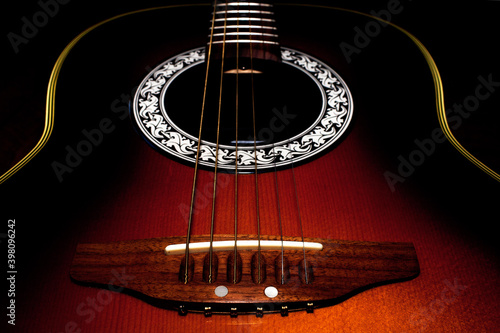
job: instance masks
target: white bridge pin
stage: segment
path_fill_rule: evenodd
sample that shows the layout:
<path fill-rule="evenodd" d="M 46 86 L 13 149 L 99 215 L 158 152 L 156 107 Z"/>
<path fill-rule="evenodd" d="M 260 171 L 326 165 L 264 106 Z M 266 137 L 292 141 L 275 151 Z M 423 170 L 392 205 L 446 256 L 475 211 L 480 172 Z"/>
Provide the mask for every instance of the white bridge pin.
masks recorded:
<path fill-rule="evenodd" d="M 270 287 L 265 288 L 264 292 L 267 297 L 272 298 L 276 297 L 278 294 L 278 289 L 272 286 L 268 286 Z"/>
<path fill-rule="evenodd" d="M 227 287 L 223 286 L 219 286 L 215 288 L 214 292 L 216 296 L 221 297 L 225 297 L 228 293 L 229 292 Z"/>

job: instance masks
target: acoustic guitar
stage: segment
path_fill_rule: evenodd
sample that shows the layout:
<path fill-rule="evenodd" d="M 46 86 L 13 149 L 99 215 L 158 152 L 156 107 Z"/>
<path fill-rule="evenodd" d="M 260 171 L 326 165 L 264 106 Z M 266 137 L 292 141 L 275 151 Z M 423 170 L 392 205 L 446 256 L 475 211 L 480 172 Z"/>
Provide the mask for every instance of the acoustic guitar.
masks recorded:
<path fill-rule="evenodd" d="M 488 331 L 499 322 L 485 313 L 495 313 L 498 270 L 490 266 L 494 256 L 477 248 L 460 248 L 465 236 L 448 228 L 453 221 L 490 214 L 495 196 L 473 198 L 474 208 L 457 207 L 448 187 L 457 171 L 443 175 L 451 166 L 470 168 L 451 147 L 433 163 L 428 161 L 447 139 L 472 162 L 495 179 L 498 175 L 466 150 L 453 136 L 443 103 L 441 78 L 432 57 L 418 39 L 389 21 L 404 8 L 393 4 L 372 16 L 332 7 L 305 5 L 274 5 L 270 2 L 218 1 L 211 5 L 175 5 L 128 12 L 86 29 L 67 46 L 53 69 L 47 94 L 46 125 L 42 139 L 27 156 L 2 176 L 5 204 L 14 215 L 7 218 L 8 294 L 6 328 L 15 331 L 82 332 L 261 331 L 268 328 L 277 331 Z M 494 74 L 478 77 L 479 96 L 493 95 L 497 85 Z M 475 179 L 494 189 L 495 182 L 479 173 Z M 442 127 L 433 116 L 437 108 Z"/>

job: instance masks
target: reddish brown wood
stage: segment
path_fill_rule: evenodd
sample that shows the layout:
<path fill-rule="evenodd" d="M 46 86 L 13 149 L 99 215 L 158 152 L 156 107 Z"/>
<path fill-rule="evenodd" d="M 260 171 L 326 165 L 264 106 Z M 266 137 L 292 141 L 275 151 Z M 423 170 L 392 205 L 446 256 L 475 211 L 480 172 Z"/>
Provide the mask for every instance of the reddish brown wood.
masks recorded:
<path fill-rule="evenodd" d="M 214 252 L 212 255 L 212 261 L 210 264 L 210 255 L 208 254 L 205 255 L 203 261 L 203 281 L 210 284 L 211 283 L 215 283 L 217 280 L 219 263 L 218 259 L 218 255 Z"/>
<path fill-rule="evenodd" d="M 251 261 L 251 277 L 254 284 L 260 284 L 266 282 L 267 275 L 266 272 L 266 259 L 262 254 L 262 253 L 255 252 L 252 256 Z"/>
<path fill-rule="evenodd" d="M 230 313 L 231 308 L 237 308 L 239 313 L 256 313 L 258 307 L 262 307 L 264 312 L 279 312 L 285 305 L 289 311 L 306 309 L 307 303 L 313 303 L 313 307 L 332 305 L 365 289 L 382 284 L 414 278 L 419 274 L 419 266 L 414 246 L 409 243 L 390 243 L 343 241 L 307 238 L 306 241 L 323 243 L 324 247 L 321 251 L 306 250 L 306 257 L 309 275 L 315 277 L 306 284 L 303 275 L 303 251 L 287 251 L 283 253 L 285 274 L 281 273 L 281 251 L 262 251 L 262 256 L 267 264 L 261 266 L 268 278 L 261 283 L 256 283 L 252 273 L 252 257 L 257 252 L 248 250 L 238 252 L 241 257 L 241 280 L 235 284 L 231 281 L 227 281 L 226 277 L 232 275 L 227 272 L 228 260 L 234 253 L 230 251 L 214 253 L 212 283 L 208 280 L 208 253 L 191 253 L 194 274 L 187 285 L 179 280 L 179 270 L 183 271 L 184 255 L 165 255 L 164 250 L 167 245 L 185 242 L 183 236 L 96 244 L 79 244 L 71 270 L 71 275 L 74 280 L 109 287 L 109 284 L 126 288 L 144 295 L 146 299 L 160 301 L 163 307 L 200 311 L 209 305 L 214 313 Z M 115 278 L 116 271 L 125 270 L 132 278 L 124 283 Z M 269 298 L 264 293 L 264 289 L 269 286 L 277 287 L 279 293 L 277 297 Z M 225 285 L 230 291 L 224 298 L 214 294 L 215 287 Z M 209 236 L 193 236 L 192 242 L 208 241 Z M 228 240 L 235 238 L 231 235 L 216 236 L 217 240 Z M 285 240 L 300 241 L 299 237 L 285 237 Z M 279 237 L 269 236 L 261 238 L 272 240 Z M 255 239 L 255 237 L 247 236 L 238 239 Z"/>
<path fill-rule="evenodd" d="M 289 282 L 290 278 L 290 264 L 288 258 L 288 256 L 283 253 L 280 252 L 276 257 L 274 261 L 275 283 L 278 284 L 286 284 Z M 299 265 L 300 267 L 300 262 Z"/>
<path fill-rule="evenodd" d="M 236 259 L 235 261 L 235 256 L 234 252 L 230 252 L 228 256 L 227 261 L 227 282 L 234 283 L 238 283 L 241 281 L 242 275 L 242 262 L 241 255 L 237 252 Z"/>

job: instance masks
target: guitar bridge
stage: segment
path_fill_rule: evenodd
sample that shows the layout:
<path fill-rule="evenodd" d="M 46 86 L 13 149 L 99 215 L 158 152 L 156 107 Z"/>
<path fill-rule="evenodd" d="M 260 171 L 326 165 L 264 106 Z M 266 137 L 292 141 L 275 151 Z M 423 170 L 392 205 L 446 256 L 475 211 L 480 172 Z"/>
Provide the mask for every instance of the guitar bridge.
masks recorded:
<path fill-rule="evenodd" d="M 215 236 L 217 244 L 210 251 L 193 249 L 205 247 L 193 244 L 209 242 L 210 236 L 191 236 L 189 261 L 185 256 L 185 237 L 173 237 L 126 241 L 98 244 L 79 244 L 71 268 L 71 276 L 75 282 L 115 290 L 120 290 L 161 308 L 176 310 L 183 315 L 193 311 L 209 316 L 216 314 L 228 314 L 233 317 L 242 314 L 253 314 L 260 316 L 266 313 L 279 313 L 286 317 L 290 311 L 306 310 L 310 314 L 315 308 L 334 305 L 368 288 L 414 278 L 419 275 L 419 266 L 415 250 L 411 243 L 339 241 L 314 238 L 284 237 L 283 242 L 276 236 L 261 236 L 262 247 L 254 248 L 257 236 L 238 236 L 235 258 L 234 235 Z M 116 270 L 127 274 L 127 279 L 116 279 Z M 176 252 L 166 253 L 177 247 Z M 210 262 L 210 252 L 213 257 Z"/>

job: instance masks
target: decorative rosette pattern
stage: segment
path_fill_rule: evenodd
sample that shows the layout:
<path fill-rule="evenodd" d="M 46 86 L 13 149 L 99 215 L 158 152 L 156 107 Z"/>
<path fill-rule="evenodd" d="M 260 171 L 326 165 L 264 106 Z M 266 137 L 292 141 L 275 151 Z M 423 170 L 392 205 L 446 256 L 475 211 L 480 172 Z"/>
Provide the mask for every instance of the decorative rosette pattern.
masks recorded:
<path fill-rule="evenodd" d="M 217 156 L 215 142 L 201 141 L 199 163 L 204 166 L 215 167 L 215 157 L 218 156 L 218 168 L 234 170 L 236 161 L 240 172 L 248 172 L 254 170 L 256 162 L 258 169 L 268 169 L 278 167 L 285 167 L 308 159 L 330 147 L 344 134 L 352 119 L 353 109 L 353 103 L 350 91 L 343 79 L 330 67 L 318 60 L 306 54 L 292 49 L 282 48 L 282 63 L 292 66 L 308 75 L 311 79 L 315 81 L 323 97 L 323 106 L 315 123 L 310 126 L 307 130 L 284 141 L 265 145 L 257 145 L 257 152 L 251 147 L 238 147 L 238 157 L 234 146 L 220 145 Z M 133 118 L 142 134 L 150 144 L 161 151 L 180 159 L 194 164 L 196 160 L 197 143 L 198 139 L 179 128 L 169 117 L 164 107 L 164 92 L 168 87 L 169 83 L 184 71 L 205 61 L 205 47 L 200 47 L 166 60 L 149 73 L 137 89 L 132 108 Z"/>

